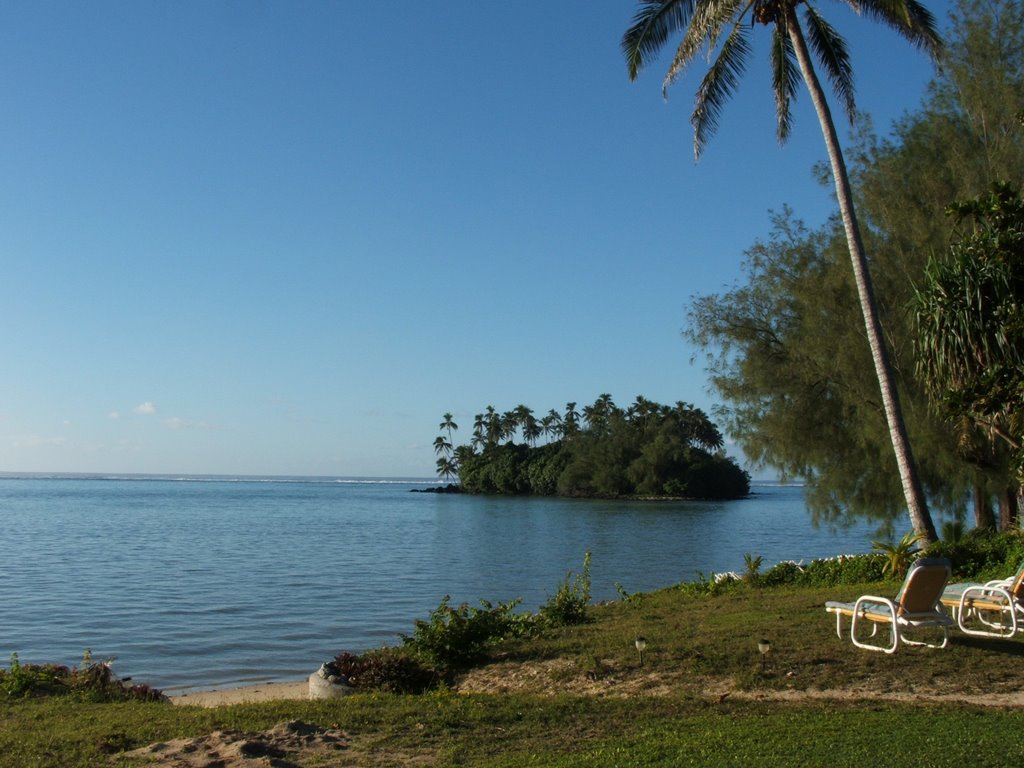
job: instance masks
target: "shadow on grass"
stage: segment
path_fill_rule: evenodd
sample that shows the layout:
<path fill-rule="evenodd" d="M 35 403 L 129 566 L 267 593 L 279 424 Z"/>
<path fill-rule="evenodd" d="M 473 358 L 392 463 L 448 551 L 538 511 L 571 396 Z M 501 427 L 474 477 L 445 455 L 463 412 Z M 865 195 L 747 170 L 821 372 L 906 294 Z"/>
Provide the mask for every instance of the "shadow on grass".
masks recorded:
<path fill-rule="evenodd" d="M 950 644 L 978 649 L 990 653 L 994 652 L 1009 656 L 1024 657 L 1024 644 L 1014 640 L 998 638 L 963 635 L 950 636 Z"/>

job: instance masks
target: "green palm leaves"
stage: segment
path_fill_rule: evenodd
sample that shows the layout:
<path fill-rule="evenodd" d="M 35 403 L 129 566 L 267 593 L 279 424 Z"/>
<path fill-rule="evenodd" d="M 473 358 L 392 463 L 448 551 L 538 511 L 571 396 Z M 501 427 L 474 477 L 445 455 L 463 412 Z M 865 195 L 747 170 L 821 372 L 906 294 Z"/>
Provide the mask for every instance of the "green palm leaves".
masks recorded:
<path fill-rule="evenodd" d="M 901 538 L 897 543 L 872 541 L 872 549 L 884 555 L 885 561 L 883 568 L 883 573 L 897 579 L 902 579 L 920 551 L 917 544 L 924 538 L 922 534 L 910 531 Z"/>
<path fill-rule="evenodd" d="M 770 63 L 777 116 L 777 137 L 782 143 L 791 135 L 791 108 L 801 77 L 793 46 L 796 37 L 804 37 L 829 83 L 851 120 L 855 113 L 853 72 L 845 41 L 812 4 L 789 0 L 641 0 L 632 25 L 624 35 L 621 43 L 630 78 L 635 79 L 649 60 L 656 57 L 673 34 L 683 34 L 663 82 L 663 94 L 689 66 L 702 50 L 708 50 L 709 67 L 697 91 L 691 121 L 694 128 L 694 153 L 698 160 L 707 141 L 716 131 L 723 106 L 736 91 L 752 51 L 750 36 L 755 22 L 771 27 Z M 848 5 L 857 12 L 887 24 L 916 45 L 936 54 L 941 46 L 931 13 L 914 0 L 848 0 Z M 803 29 L 795 12 L 798 4 L 803 5 Z"/>

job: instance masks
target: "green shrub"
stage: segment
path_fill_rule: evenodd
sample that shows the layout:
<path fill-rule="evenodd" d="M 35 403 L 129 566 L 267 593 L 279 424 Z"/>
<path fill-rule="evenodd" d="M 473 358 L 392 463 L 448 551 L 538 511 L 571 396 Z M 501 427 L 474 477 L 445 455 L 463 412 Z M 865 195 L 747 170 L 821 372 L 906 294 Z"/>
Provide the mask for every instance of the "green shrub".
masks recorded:
<path fill-rule="evenodd" d="M 162 692 L 147 685 L 128 685 L 114 675 L 109 662 L 93 662 L 90 650 L 85 650 L 81 667 L 70 668 L 66 666 L 53 664 L 21 664 L 17 653 L 12 653 L 9 670 L 0 670 L 0 690 L 12 697 L 43 696 L 74 696 L 85 701 L 103 702 L 133 700 L 146 701 L 158 701 L 166 699 Z"/>
<path fill-rule="evenodd" d="M 802 583 L 808 586 L 830 586 L 844 584 L 857 584 L 885 580 L 886 557 L 878 553 L 855 555 L 842 555 L 832 558 L 815 559 L 803 567 Z"/>
<path fill-rule="evenodd" d="M 739 575 L 733 572 L 714 573 L 706 574 L 698 571 L 696 580 L 679 584 L 678 588 L 686 594 L 701 596 L 716 596 L 728 592 L 742 584 Z"/>
<path fill-rule="evenodd" d="M 568 573 L 556 592 L 540 609 L 540 617 L 545 624 L 552 627 L 574 625 L 584 623 L 588 620 L 587 609 L 590 601 L 591 587 L 590 575 L 591 553 L 585 552 L 582 571 L 573 578 L 571 572 Z"/>
<path fill-rule="evenodd" d="M 412 636 L 401 635 L 404 646 L 442 673 L 466 667 L 484 657 L 489 646 L 503 639 L 523 634 L 531 624 L 530 618 L 513 614 L 521 599 L 493 606 L 490 602 L 481 599 L 479 608 L 470 607 L 466 602 L 454 608 L 449 605 L 450 596 L 446 595 L 427 620 L 416 619 Z"/>
<path fill-rule="evenodd" d="M 965 533 L 965 527 L 962 520 L 951 520 L 943 523 L 942 528 L 941 539 L 946 542 L 951 543 L 957 543 L 962 539 Z"/>
<path fill-rule="evenodd" d="M 986 529 L 974 529 L 964 534 L 959 540 L 938 542 L 928 547 L 926 555 L 936 557 L 945 557 L 951 561 L 954 573 L 957 578 L 981 581 L 998 578 L 1006 578 L 1016 573 L 1024 559 L 1024 533 L 1017 531 L 999 533 Z"/>
<path fill-rule="evenodd" d="M 792 561 L 783 561 L 778 563 L 759 577 L 759 583 L 763 586 L 770 587 L 788 585 L 796 585 L 804 583 L 805 571 L 801 566 Z"/>
<path fill-rule="evenodd" d="M 761 578 L 760 569 L 763 563 L 763 557 L 759 555 L 756 556 L 751 553 L 744 553 L 744 560 L 745 572 L 743 577 L 748 583 L 756 585 L 760 584 Z"/>
<path fill-rule="evenodd" d="M 402 694 L 418 694 L 427 691 L 437 682 L 438 674 L 433 670 L 423 665 L 420 660 L 403 649 L 389 648 L 379 648 L 358 656 L 344 651 L 334 658 L 333 667 L 345 678 L 350 686 L 362 691 L 380 691 Z"/>
<path fill-rule="evenodd" d="M 749 554 L 744 556 L 746 573 L 742 575 L 731 572 L 712 574 L 698 573 L 695 581 L 680 584 L 679 588 L 689 594 L 715 596 L 741 587 L 745 584 L 755 584 L 761 587 L 798 586 L 830 586 L 842 584 L 855 584 L 884 580 L 886 558 L 878 553 L 859 555 L 841 555 L 837 557 L 816 559 L 804 565 L 789 561 L 780 562 L 765 572 L 760 573 L 761 559 Z"/>
<path fill-rule="evenodd" d="M 881 553 L 885 559 L 883 571 L 885 575 L 900 579 L 905 576 L 910 566 L 917 558 L 921 550 L 915 545 L 924 538 L 924 534 L 909 531 L 896 543 L 872 541 L 872 549 Z"/>

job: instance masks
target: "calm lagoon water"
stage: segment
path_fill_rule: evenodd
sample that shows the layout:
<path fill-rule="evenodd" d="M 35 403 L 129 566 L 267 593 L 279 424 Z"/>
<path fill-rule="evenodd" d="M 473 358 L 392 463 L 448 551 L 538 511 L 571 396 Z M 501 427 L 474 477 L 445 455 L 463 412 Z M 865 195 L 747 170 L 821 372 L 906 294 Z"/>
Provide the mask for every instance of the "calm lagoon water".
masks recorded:
<path fill-rule="evenodd" d="M 654 590 L 706 573 L 743 569 L 744 552 L 763 556 L 766 569 L 777 562 L 869 551 L 872 528 L 866 524 L 838 530 L 811 527 L 801 488 L 755 484 L 751 498 L 730 502 L 622 502 L 461 496 L 410 492 L 431 482 L 316 479 L 2 477 L 0 491 L 0 659 L 16 651 L 22 662 L 78 663 L 86 647 L 98 658 L 116 657 L 116 673 L 168 690 L 299 679 L 342 650 L 357 652 L 398 641 L 448 593 L 457 602 L 524 600 L 523 608 L 534 610 L 551 596 L 569 571 L 579 571 L 585 551 L 592 551 L 592 593 L 595 600 L 617 598 L 617 583 L 629 592 Z"/>

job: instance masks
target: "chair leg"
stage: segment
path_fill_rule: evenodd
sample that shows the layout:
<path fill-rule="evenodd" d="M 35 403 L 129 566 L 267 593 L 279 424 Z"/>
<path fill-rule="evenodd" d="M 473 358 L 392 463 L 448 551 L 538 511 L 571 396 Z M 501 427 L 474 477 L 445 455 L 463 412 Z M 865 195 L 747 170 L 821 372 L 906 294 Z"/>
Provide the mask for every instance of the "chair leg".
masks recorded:
<path fill-rule="evenodd" d="M 855 646 L 868 650 L 880 651 L 889 654 L 894 653 L 897 649 L 900 639 L 899 628 L 895 618 L 888 622 L 891 634 L 891 643 L 888 647 L 884 646 L 861 642 L 858 638 L 856 633 L 857 627 L 857 613 L 855 612 L 852 619 L 850 636 L 851 640 Z M 874 638 L 878 630 L 878 622 L 872 622 L 872 628 L 869 637 Z"/>

